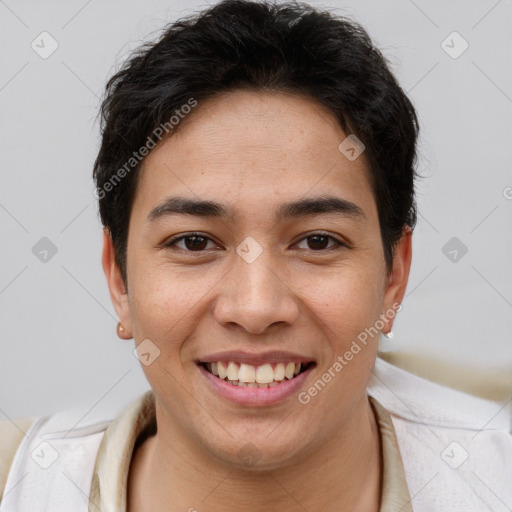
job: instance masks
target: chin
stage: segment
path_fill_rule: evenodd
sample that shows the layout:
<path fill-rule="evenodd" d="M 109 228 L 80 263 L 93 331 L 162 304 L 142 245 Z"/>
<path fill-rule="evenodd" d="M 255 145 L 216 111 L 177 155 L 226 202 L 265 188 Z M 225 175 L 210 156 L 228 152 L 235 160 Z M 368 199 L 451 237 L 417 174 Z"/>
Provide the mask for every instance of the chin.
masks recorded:
<path fill-rule="evenodd" d="M 286 442 L 278 438 L 272 439 L 266 434 L 262 434 L 258 437 L 249 435 L 245 435 L 229 437 L 222 443 L 210 447 L 209 451 L 224 464 L 235 468 L 242 471 L 249 471 L 253 473 L 271 471 L 283 468 L 295 463 L 305 456 L 305 447 L 301 448 L 300 444 L 304 441 L 299 434 L 297 437 L 287 437 Z"/>

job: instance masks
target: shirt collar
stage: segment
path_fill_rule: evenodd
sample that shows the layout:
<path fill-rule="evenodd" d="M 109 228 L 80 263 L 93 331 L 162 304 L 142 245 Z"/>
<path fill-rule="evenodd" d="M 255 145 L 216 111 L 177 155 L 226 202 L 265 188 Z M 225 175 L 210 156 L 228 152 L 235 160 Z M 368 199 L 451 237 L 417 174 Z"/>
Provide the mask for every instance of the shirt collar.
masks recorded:
<path fill-rule="evenodd" d="M 152 390 L 149 390 L 127 406 L 122 412 L 107 428 L 99 448 L 94 470 L 89 501 L 89 512 L 126 512 L 127 498 L 126 494 L 130 464 L 136 443 L 150 431 L 156 430 L 155 398 Z"/>
<path fill-rule="evenodd" d="M 390 413 L 406 420 L 443 428 L 464 428 L 477 431 L 488 430 L 512 430 L 512 400 L 505 404 L 476 397 L 460 391 L 443 386 L 412 374 L 389 363 L 378 357 L 368 387 L 368 393 L 382 404 Z M 482 427 L 482 418 L 489 418 L 488 422 Z"/>
<path fill-rule="evenodd" d="M 370 396 L 369 399 L 374 411 L 380 434 L 383 463 L 382 480 L 382 491 L 380 512 L 413 512 L 410 495 L 406 481 L 405 473 L 399 449 L 395 430 L 390 416 L 387 410 L 374 398 Z"/>
<path fill-rule="evenodd" d="M 89 512 L 126 512 L 128 475 L 133 452 L 136 444 L 151 433 L 156 431 L 155 399 L 153 391 L 149 390 L 126 407 L 118 417 L 113 420 L 106 430 L 99 448 L 93 475 L 89 503 Z M 374 410 L 380 434 L 383 459 L 382 494 L 380 512 L 412 512 L 411 500 L 407 486 L 402 462 L 392 421 L 386 409 L 373 397 L 368 397 Z"/>

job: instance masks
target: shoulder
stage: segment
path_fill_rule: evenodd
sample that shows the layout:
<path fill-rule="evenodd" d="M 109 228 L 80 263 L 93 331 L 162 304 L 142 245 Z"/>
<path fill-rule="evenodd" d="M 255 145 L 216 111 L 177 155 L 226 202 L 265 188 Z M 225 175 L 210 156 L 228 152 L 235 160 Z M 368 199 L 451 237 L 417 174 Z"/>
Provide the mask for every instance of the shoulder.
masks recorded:
<path fill-rule="evenodd" d="M 500 510 L 503 503 L 512 502 L 512 488 L 510 484 L 512 473 L 512 402 L 491 401 L 438 384 L 409 373 L 378 359 L 368 392 L 388 411 L 393 423 L 410 493 L 414 498 L 415 511 L 442 511 L 453 510 L 453 504 L 459 510 L 478 512 L 482 510 Z"/>
<path fill-rule="evenodd" d="M 2 498 L 8 474 L 14 458 L 16 451 L 28 430 L 34 422 L 36 418 L 22 418 L 14 421 L 5 420 L 0 422 L 0 500 Z"/>
<path fill-rule="evenodd" d="M 376 362 L 368 388 L 369 395 L 375 398 L 394 416 L 410 422 L 441 429 L 459 429 L 471 431 L 496 430 L 512 432 L 512 402 L 508 400 L 490 400 L 424 378 L 388 363 L 379 357 Z"/>
<path fill-rule="evenodd" d="M 145 393 L 122 410 L 113 412 L 98 411 L 91 413 L 80 405 L 36 418 L 28 418 L 15 422 L 0 422 L 0 503 L 7 510 L 30 510 L 34 512 L 46 512 L 48 503 L 56 502 L 70 504 L 69 510 L 78 509 L 74 506 L 83 500 L 83 489 L 90 488 L 90 494 L 100 501 L 100 477 L 107 480 L 102 481 L 101 492 L 107 492 L 109 499 L 118 492 L 117 482 L 122 480 L 123 471 L 127 470 L 128 452 L 139 432 L 154 416 L 152 394 Z M 70 487 L 69 480 L 75 484 Z M 77 417 L 82 419 L 77 424 Z"/>
<path fill-rule="evenodd" d="M 99 421 L 95 419 L 79 426 L 75 425 L 77 415 L 70 409 L 35 418 L 28 418 L 9 425 L 5 422 L 0 422 L 0 445 L 1 457 L 0 478 L 0 510 L 30 510 L 34 512 L 46 512 L 48 504 L 55 502 L 70 504 L 69 510 L 78 509 L 75 505 L 84 497 L 81 490 L 77 495 L 77 490 L 86 489 L 90 483 L 99 446 L 102 440 L 104 432 L 112 420 Z M 68 485 L 70 480 L 77 486 Z"/>

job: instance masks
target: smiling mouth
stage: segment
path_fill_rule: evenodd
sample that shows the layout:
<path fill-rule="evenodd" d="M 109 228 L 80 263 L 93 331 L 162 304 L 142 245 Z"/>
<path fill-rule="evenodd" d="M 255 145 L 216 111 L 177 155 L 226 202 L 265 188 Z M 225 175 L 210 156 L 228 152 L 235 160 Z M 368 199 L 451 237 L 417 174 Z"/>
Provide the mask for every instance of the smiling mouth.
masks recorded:
<path fill-rule="evenodd" d="M 251 365 L 243 363 L 239 364 L 233 361 L 218 361 L 216 362 L 201 362 L 197 364 L 202 366 L 210 373 L 220 379 L 234 386 L 256 388 L 265 388 L 278 386 L 284 382 L 290 381 L 300 374 L 315 366 L 316 363 L 312 361 L 307 363 L 282 362 L 273 364 L 268 363 L 258 366 Z"/>

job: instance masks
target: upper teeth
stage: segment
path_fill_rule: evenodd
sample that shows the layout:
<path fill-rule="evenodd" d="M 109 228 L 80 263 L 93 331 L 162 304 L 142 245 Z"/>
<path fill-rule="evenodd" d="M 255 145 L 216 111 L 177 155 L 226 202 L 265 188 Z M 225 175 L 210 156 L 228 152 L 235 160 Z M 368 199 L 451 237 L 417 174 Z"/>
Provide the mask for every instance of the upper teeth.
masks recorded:
<path fill-rule="evenodd" d="M 274 368 L 271 364 L 264 364 L 260 366 L 255 366 L 242 363 L 219 361 L 217 362 L 206 363 L 208 368 L 214 375 L 217 375 L 221 380 L 226 378 L 231 381 L 237 381 L 247 383 L 267 384 L 276 381 L 282 381 L 286 378 L 291 379 L 300 372 L 301 367 L 301 363 L 277 363 Z"/>

